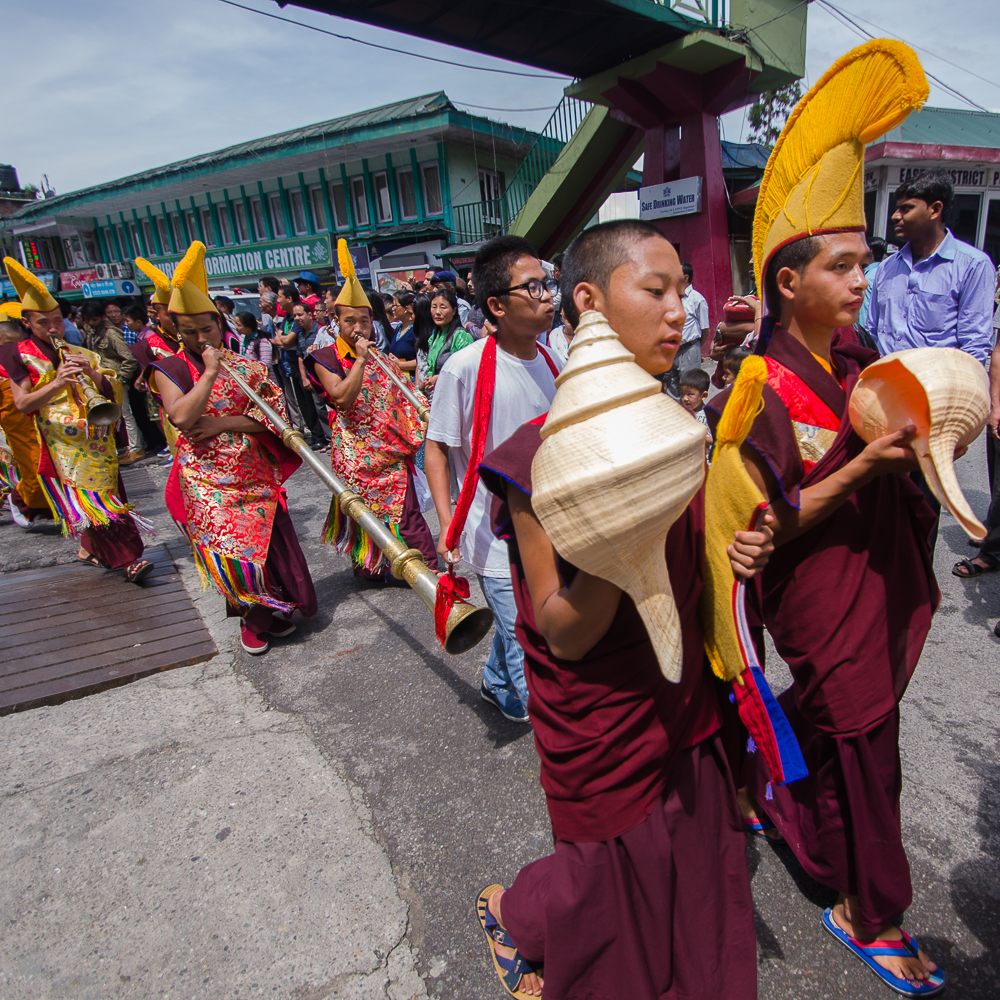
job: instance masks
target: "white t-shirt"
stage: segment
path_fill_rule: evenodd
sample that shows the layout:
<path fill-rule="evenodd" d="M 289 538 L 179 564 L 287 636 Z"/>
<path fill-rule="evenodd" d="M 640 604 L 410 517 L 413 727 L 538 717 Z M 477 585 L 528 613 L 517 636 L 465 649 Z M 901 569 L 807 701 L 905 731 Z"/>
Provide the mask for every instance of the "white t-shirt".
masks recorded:
<path fill-rule="evenodd" d="M 450 356 L 436 382 L 426 438 L 446 445 L 452 449 L 458 480 L 462 484 L 470 460 L 476 384 L 482 355 L 487 342 L 485 338 Z M 533 361 L 523 361 L 498 348 L 495 389 L 484 453 L 485 457 L 525 423 L 547 412 L 556 391 L 554 376 L 540 348 Z M 463 560 L 482 576 L 501 578 L 509 576 L 510 570 L 506 543 L 494 537 L 490 524 L 491 496 L 480 481 L 462 535 L 460 546 Z M 560 361 L 553 359 L 557 369 L 561 368 Z"/>

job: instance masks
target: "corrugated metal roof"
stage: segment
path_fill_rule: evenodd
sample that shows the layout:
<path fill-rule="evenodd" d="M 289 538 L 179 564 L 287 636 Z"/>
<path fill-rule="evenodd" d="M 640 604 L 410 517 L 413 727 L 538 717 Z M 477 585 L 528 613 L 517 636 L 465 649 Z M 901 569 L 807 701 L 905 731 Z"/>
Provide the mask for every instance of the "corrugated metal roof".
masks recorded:
<path fill-rule="evenodd" d="M 1000 114 L 931 107 L 925 107 L 921 112 L 912 114 L 899 126 L 891 130 L 877 141 L 976 147 L 1000 148 Z"/>
<path fill-rule="evenodd" d="M 112 181 L 71 192 L 37 203 L 44 206 L 46 212 L 56 211 L 63 200 L 77 200 L 83 195 L 90 196 L 107 192 L 114 192 L 123 185 L 161 180 L 192 170 L 201 171 L 243 156 L 258 156 L 267 151 L 288 147 L 300 142 L 346 133 L 374 125 L 380 125 L 444 111 L 459 111 L 442 90 L 437 92 L 241 143 L 215 151 L 168 164 Z M 36 208 L 33 202 L 27 210 L 21 210 L 20 215 L 33 215 Z"/>
<path fill-rule="evenodd" d="M 765 170 L 771 151 L 771 147 L 760 143 L 736 143 L 722 140 L 721 145 L 722 165 L 724 169 L 742 169 Z"/>

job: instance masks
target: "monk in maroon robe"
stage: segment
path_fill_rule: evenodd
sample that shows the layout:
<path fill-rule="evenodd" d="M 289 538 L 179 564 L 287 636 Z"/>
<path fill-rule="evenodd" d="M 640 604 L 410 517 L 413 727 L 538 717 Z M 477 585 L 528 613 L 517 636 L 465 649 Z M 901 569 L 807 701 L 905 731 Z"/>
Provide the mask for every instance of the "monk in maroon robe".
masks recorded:
<path fill-rule="evenodd" d="M 775 514 L 775 553 L 759 580 L 762 619 L 793 675 L 793 684 L 778 699 L 798 739 L 809 771 L 809 777 L 781 787 L 773 783 L 761 754 L 750 754 L 747 771 L 754 816 L 766 813 L 810 876 L 841 893 L 832 915 L 837 926 L 857 941 L 901 942 L 899 919 L 912 901 L 910 873 L 900 829 L 899 703 L 915 668 L 940 597 L 932 569 L 929 540 L 935 517 L 907 473 L 918 464 L 908 443 L 913 427 L 866 445 L 852 430 L 846 404 L 862 369 L 878 355 L 841 336 L 832 348 L 835 332 L 854 323 L 867 284 L 862 270 L 869 253 L 863 233 L 837 233 L 796 241 L 775 252 L 765 274 L 770 315 L 763 325 L 757 348 L 769 367 L 762 406 L 744 446 L 745 464 Z M 902 951 L 875 960 L 898 978 L 933 990 L 936 965 L 922 952 L 911 956 Z M 712 430 L 725 406 L 730 389 L 713 398 L 706 409 Z"/>
<path fill-rule="evenodd" d="M 479 916 L 508 989 L 529 995 L 563 998 L 737 1000 L 756 997 L 756 949 L 744 838 L 732 780 L 719 736 L 720 712 L 714 684 L 706 666 L 698 607 L 704 576 L 704 497 L 700 491 L 668 533 L 665 556 L 682 628 L 683 670 L 678 685 L 664 679 L 644 625 L 632 600 L 609 582 L 580 571 L 559 557 L 531 509 L 531 467 L 544 417 L 525 425 L 482 461 L 479 474 L 494 496 L 494 529 L 508 540 L 519 641 L 524 649 L 529 705 L 555 844 L 553 853 L 523 868 L 509 890 L 493 885 L 479 894 Z M 602 311 L 644 370 L 654 375 L 669 368 L 681 342 L 684 314 L 679 295 L 683 277 L 675 250 L 656 228 L 637 220 L 625 220 L 588 229 L 569 247 L 562 270 L 574 292 L 563 304 L 574 325 L 585 308 Z M 736 572 L 751 577 L 770 551 L 770 531 L 739 533 L 729 551 Z"/>

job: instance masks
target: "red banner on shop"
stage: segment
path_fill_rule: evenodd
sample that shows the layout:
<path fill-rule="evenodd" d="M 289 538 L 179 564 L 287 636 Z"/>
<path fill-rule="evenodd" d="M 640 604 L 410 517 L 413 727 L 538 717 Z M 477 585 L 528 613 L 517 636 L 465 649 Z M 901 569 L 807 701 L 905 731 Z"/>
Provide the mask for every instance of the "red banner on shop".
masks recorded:
<path fill-rule="evenodd" d="M 87 269 L 60 273 L 60 287 L 62 291 L 81 290 L 84 283 L 89 283 L 96 282 L 98 278 L 96 269 Z"/>

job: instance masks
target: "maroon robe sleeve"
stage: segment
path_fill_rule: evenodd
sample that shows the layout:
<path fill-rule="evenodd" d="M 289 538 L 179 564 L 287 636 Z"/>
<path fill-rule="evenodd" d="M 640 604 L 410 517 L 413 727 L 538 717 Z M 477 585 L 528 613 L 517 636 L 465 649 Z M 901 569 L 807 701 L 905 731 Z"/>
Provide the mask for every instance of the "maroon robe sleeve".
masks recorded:
<path fill-rule="evenodd" d="M 12 382 L 19 385 L 25 379 L 29 378 L 29 374 L 20 356 L 17 342 L 0 345 L 0 363 L 7 372 Z"/>
<path fill-rule="evenodd" d="M 130 345 L 128 345 L 132 354 L 138 363 L 142 372 L 153 362 L 154 356 L 145 338 L 143 338 Z"/>
<path fill-rule="evenodd" d="M 508 490 L 516 488 L 531 494 L 531 463 L 541 443 L 542 417 L 521 427 L 510 438 L 485 457 L 479 468 L 480 478 L 494 494 L 493 521 L 496 532 L 508 540 L 514 596 L 518 612 L 514 631 L 525 653 L 525 671 L 530 694 L 529 707 L 541 764 L 541 779 L 556 837 L 579 842 L 609 840 L 639 825 L 658 801 L 680 752 L 710 737 L 721 726 L 717 699 L 705 662 L 698 606 L 704 579 L 704 494 L 701 490 L 671 529 L 666 542 L 666 560 L 681 623 L 683 650 L 681 683 L 671 685 L 663 676 L 642 620 L 628 594 L 622 594 L 612 623 L 605 635 L 578 661 L 566 661 L 554 655 L 538 628 L 506 502 Z M 578 569 L 560 558 L 559 572 L 570 583 Z"/>
<path fill-rule="evenodd" d="M 331 347 L 325 347 L 306 355 L 303 359 L 305 368 L 308 376 L 316 391 L 321 394 L 330 406 L 335 405 L 320 380 L 316 372 L 316 366 L 318 365 L 328 370 L 342 379 L 346 378 L 347 373 L 335 348 Z"/>
<path fill-rule="evenodd" d="M 185 395 L 194 387 L 194 381 L 189 368 L 182 358 L 176 356 L 167 358 L 155 358 L 150 362 L 145 370 L 147 380 L 150 372 L 158 372 L 176 384 Z M 158 392 L 153 388 L 154 395 L 160 396 Z"/>

